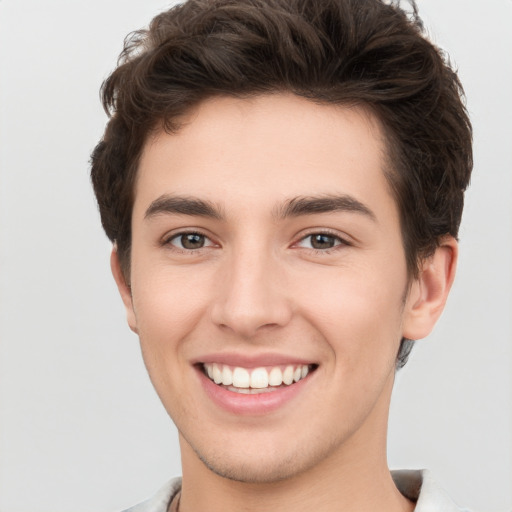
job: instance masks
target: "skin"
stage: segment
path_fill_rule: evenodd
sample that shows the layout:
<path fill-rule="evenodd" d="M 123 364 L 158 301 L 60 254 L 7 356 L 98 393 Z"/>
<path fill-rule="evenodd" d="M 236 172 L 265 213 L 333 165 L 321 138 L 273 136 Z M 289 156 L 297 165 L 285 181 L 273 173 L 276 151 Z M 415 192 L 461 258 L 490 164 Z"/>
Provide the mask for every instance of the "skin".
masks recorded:
<path fill-rule="evenodd" d="M 412 510 L 414 505 L 399 494 L 393 483 L 386 462 L 387 418 L 400 339 L 420 339 L 429 333 L 443 309 L 454 275 L 458 246 L 451 236 L 444 238 L 435 254 L 422 264 L 419 279 L 409 281 L 397 208 L 383 173 L 385 145 L 378 121 L 363 109 L 318 105 L 292 95 L 278 94 L 247 99 L 217 98 L 205 101 L 189 113 L 177 134 L 158 133 L 145 144 L 138 173 L 132 222 L 131 275 L 124 277 L 114 248 L 111 266 L 127 311 L 129 326 L 139 335 L 145 363 L 156 391 L 179 430 L 184 475 L 180 511 L 277 510 L 281 511 Z M 217 407 L 203 390 L 195 363 L 210 353 L 255 356 L 261 354 L 298 356 L 318 366 L 297 395 L 272 412 L 258 415 L 237 415 Z M 294 198 L 324 198 L 344 197 L 344 206 L 333 211 L 284 213 Z M 177 213 L 175 197 L 205 201 L 216 213 L 201 211 Z M 183 232 L 199 233 L 197 249 L 183 248 Z M 315 245 L 314 234 L 324 234 L 327 247 Z M 358 204 L 356 209 L 347 207 L 346 198 Z"/>

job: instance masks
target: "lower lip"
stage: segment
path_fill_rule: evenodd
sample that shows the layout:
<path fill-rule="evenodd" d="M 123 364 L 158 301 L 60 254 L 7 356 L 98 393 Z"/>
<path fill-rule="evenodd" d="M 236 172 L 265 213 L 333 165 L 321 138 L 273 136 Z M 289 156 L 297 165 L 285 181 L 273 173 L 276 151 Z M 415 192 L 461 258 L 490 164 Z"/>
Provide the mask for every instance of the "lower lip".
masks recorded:
<path fill-rule="evenodd" d="M 260 393 L 250 394 L 238 393 L 227 389 L 214 383 L 203 373 L 202 369 L 198 369 L 198 373 L 200 377 L 201 383 L 206 393 L 214 403 L 226 411 L 239 415 L 264 415 L 280 408 L 295 398 L 307 386 L 311 379 L 312 372 L 305 378 L 291 385 L 277 388 L 273 391 Z"/>

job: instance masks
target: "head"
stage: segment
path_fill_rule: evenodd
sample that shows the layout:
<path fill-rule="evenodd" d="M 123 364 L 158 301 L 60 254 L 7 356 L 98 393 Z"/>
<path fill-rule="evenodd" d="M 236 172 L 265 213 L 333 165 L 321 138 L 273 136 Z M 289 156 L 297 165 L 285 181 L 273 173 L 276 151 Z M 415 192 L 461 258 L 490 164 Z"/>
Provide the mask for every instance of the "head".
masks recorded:
<path fill-rule="evenodd" d="M 104 136 L 92 154 L 92 178 L 104 229 L 116 247 L 120 271 L 129 290 L 131 282 L 133 218 L 138 179 L 150 160 L 148 147 L 158 151 L 163 135 L 182 137 L 185 145 L 195 118 L 214 119 L 219 105 L 226 105 L 226 112 L 233 112 L 234 104 L 271 106 L 274 97 L 289 98 L 276 105 L 276 112 L 283 105 L 300 107 L 299 98 L 321 111 L 325 107 L 339 107 L 370 119 L 371 133 L 378 133 L 383 180 L 396 209 L 400 235 L 397 241 L 403 254 L 408 284 L 418 278 L 424 262 L 430 258 L 447 237 L 456 239 L 462 211 L 464 191 L 468 184 L 471 170 L 471 129 L 462 100 L 462 88 L 455 73 L 438 49 L 424 37 L 421 23 L 415 11 L 409 15 L 397 5 L 371 0 L 191 0 L 155 17 L 148 29 L 134 33 L 126 42 L 117 68 L 102 86 L 103 102 L 110 117 Z M 398 355 L 398 366 L 406 360 L 410 346 L 402 341 Z M 318 112 L 304 106 L 305 118 L 314 120 Z M 258 125 L 257 110 L 248 109 L 247 118 Z M 408 286 L 404 286 L 405 293 L 401 300 L 405 305 Z M 168 162 L 174 156 L 162 150 Z"/>
<path fill-rule="evenodd" d="M 462 86 L 440 50 L 424 38 L 422 25 L 414 10 L 412 18 L 396 5 L 376 0 L 328 0 L 324 2 L 301 0 L 190 0 L 154 18 L 148 29 L 135 32 L 127 39 L 117 68 L 104 83 L 102 90 L 103 105 L 110 117 L 104 136 L 92 154 L 92 179 L 99 206 L 102 223 L 107 235 L 116 245 L 125 275 L 129 277 L 132 211 L 138 164 L 144 143 L 152 133 L 162 127 L 171 133 L 179 130 L 182 116 L 204 99 L 214 96 L 246 97 L 286 91 L 319 103 L 363 106 L 373 113 L 381 123 L 386 137 L 387 160 L 386 175 L 400 211 L 404 247 L 410 276 L 417 275 L 419 261 L 432 253 L 441 237 L 447 234 L 457 237 L 463 206 L 463 194 L 468 184 L 472 167 L 471 128 L 462 99 Z"/>

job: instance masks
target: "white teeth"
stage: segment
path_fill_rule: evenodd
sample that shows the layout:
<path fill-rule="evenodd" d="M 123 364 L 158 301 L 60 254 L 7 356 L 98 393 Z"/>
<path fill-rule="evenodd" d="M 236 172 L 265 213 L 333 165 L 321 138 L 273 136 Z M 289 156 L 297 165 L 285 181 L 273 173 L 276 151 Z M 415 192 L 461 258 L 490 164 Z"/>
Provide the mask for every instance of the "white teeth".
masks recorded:
<path fill-rule="evenodd" d="M 263 388 L 267 388 L 269 384 L 269 374 L 265 368 L 257 368 L 252 371 L 250 379 L 250 387 L 259 389 Z"/>
<path fill-rule="evenodd" d="M 233 378 L 232 373 L 229 367 L 225 365 L 224 364 L 222 371 L 222 384 L 226 386 L 233 384 Z"/>
<path fill-rule="evenodd" d="M 269 374 L 268 380 L 268 384 L 271 386 L 279 386 L 282 384 L 283 378 L 282 372 L 280 368 L 276 367 L 273 367 Z"/>
<path fill-rule="evenodd" d="M 283 383 L 287 385 L 289 385 L 293 383 L 294 370 L 293 366 L 287 366 L 284 371 L 283 374 Z"/>
<path fill-rule="evenodd" d="M 249 372 L 245 369 L 240 367 L 236 367 L 233 372 L 233 386 L 239 388 L 250 388 L 250 377 Z"/>
<path fill-rule="evenodd" d="M 205 374 L 218 385 L 223 385 L 232 390 L 252 390 L 261 392 L 264 390 L 271 391 L 276 387 L 283 385 L 290 385 L 301 380 L 307 376 L 310 370 L 308 365 L 287 365 L 282 371 L 282 367 L 277 366 L 269 369 L 261 367 L 250 370 L 240 367 L 233 367 L 216 363 L 204 363 Z"/>
<path fill-rule="evenodd" d="M 218 365 L 214 363 L 213 366 L 212 371 L 213 375 L 213 379 L 216 384 L 220 384 L 222 381 L 222 373 Z"/>

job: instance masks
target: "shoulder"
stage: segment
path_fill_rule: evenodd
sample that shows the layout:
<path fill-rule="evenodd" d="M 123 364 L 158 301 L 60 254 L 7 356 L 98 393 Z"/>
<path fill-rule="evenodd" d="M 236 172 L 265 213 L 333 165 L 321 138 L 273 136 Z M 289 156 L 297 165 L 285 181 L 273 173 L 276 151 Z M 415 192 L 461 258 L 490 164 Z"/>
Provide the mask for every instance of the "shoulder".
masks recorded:
<path fill-rule="evenodd" d="M 396 471 L 392 471 L 392 477 L 399 491 L 406 497 L 417 503 L 414 512 L 470 512 L 469 510 L 458 507 L 450 498 L 443 488 L 437 484 L 428 470 L 400 470 Z"/>
<path fill-rule="evenodd" d="M 166 483 L 163 487 L 161 487 L 155 495 L 149 499 L 130 508 L 122 512 L 167 512 L 170 503 L 174 497 L 181 489 L 181 478 L 175 478 Z"/>

